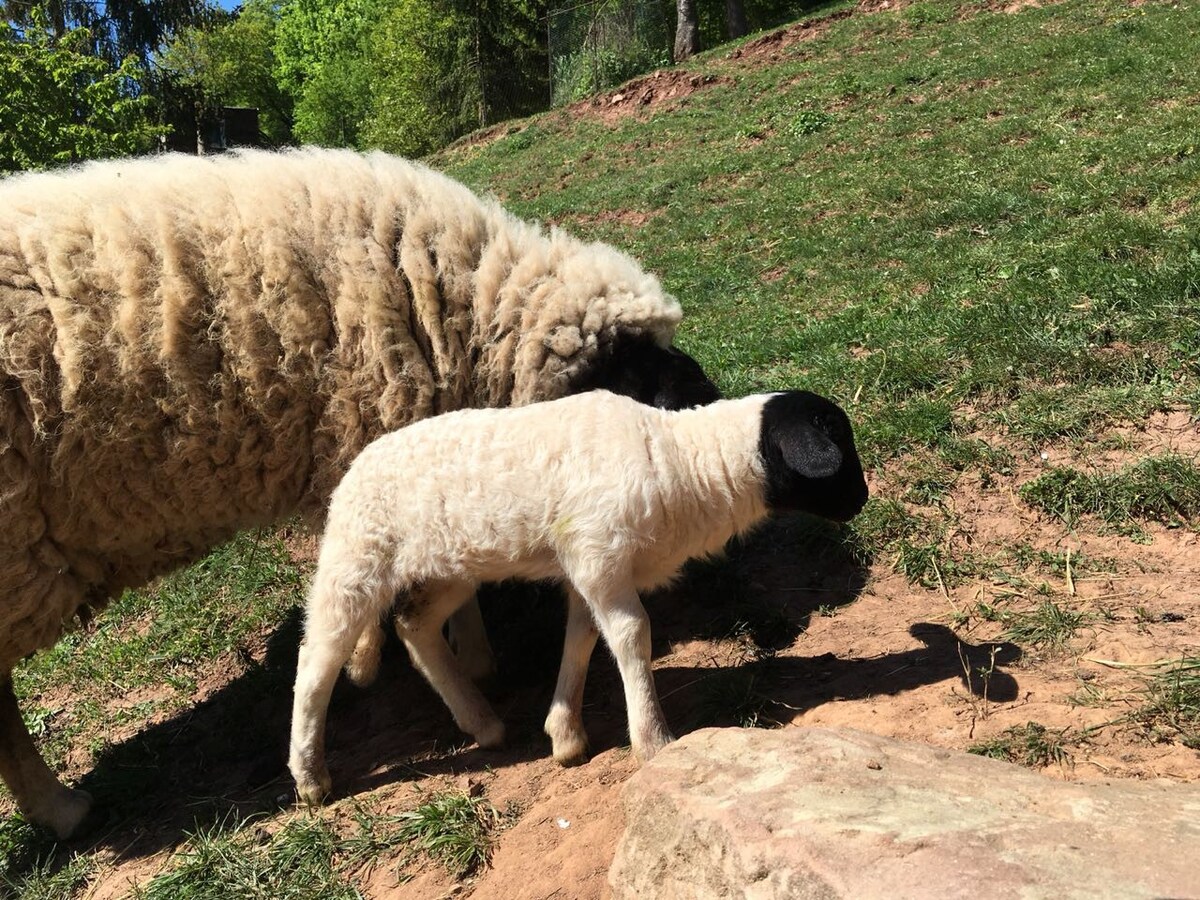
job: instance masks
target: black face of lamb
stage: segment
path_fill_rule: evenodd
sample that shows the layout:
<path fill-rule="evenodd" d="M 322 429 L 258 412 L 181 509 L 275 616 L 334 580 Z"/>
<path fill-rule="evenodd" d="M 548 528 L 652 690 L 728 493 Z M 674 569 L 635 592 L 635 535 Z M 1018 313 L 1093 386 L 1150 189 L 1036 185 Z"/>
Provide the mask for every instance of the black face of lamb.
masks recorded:
<path fill-rule="evenodd" d="M 766 474 L 766 500 L 769 508 L 776 511 L 799 510 L 841 522 L 852 519 L 866 503 L 868 492 L 860 460 L 856 451 L 849 419 L 839 406 L 827 399 L 805 391 L 791 391 L 772 396 L 763 406 L 759 447 Z"/>
<path fill-rule="evenodd" d="M 693 358 L 674 347 L 660 348 L 651 338 L 640 336 L 618 339 L 608 354 L 595 362 L 587 374 L 573 386 L 572 393 L 603 389 L 632 398 L 644 404 L 670 410 L 706 405 L 720 398 L 719 390 Z"/>

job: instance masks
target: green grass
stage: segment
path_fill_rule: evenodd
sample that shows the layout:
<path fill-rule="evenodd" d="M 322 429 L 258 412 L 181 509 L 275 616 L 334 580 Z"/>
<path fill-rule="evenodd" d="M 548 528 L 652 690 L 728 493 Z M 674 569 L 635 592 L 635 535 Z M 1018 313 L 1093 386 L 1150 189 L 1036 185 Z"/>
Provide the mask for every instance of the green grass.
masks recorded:
<path fill-rule="evenodd" d="M 221 823 L 194 833 L 171 862 L 169 869 L 133 893 L 137 900 L 223 900 L 236 897 L 307 900 L 314 897 L 353 900 L 362 896 L 355 885 L 355 874 L 384 858 L 400 855 L 398 866 L 417 853 L 428 855 L 460 878 L 487 864 L 493 835 L 502 817 L 485 799 L 454 791 L 434 795 L 410 811 L 385 815 L 359 805 L 354 812 L 354 832 L 347 834 L 323 817 L 304 814 L 288 819 L 278 830 L 269 831 L 265 823 Z"/>
<path fill-rule="evenodd" d="M 500 822 L 500 815 L 486 800 L 461 792 L 445 792 L 434 795 L 415 809 L 398 815 L 398 836 L 433 859 L 441 863 L 455 875 L 461 877 L 471 873 L 487 863 L 490 854 L 492 833 Z"/>
<path fill-rule="evenodd" d="M 1200 750 L 1200 657 L 1184 657 L 1161 673 L 1148 680 L 1145 700 L 1131 716 L 1155 740 L 1177 740 L 1193 750 Z"/>
<path fill-rule="evenodd" d="M 1053 764 L 1062 765 L 1071 763 L 1072 757 L 1067 747 L 1073 741 L 1066 736 L 1066 731 L 1052 732 L 1039 723 L 1030 722 L 1025 725 L 1011 727 L 994 739 L 976 744 L 968 748 L 969 753 L 1016 763 L 1034 768 L 1042 768 Z"/>
<path fill-rule="evenodd" d="M 1156 521 L 1171 525 L 1181 525 L 1195 520 L 1200 513 L 1200 468 L 1192 461 L 1173 453 L 1149 457 L 1111 474 L 1089 474 L 1070 468 L 1055 468 L 1021 487 L 1020 496 L 1024 501 L 1073 527 L 1083 516 L 1095 516 L 1110 525 L 1125 530 L 1136 530 L 1138 521 Z"/>
<path fill-rule="evenodd" d="M 153 714 L 181 708 L 193 701 L 199 675 L 213 658 L 246 653 L 248 641 L 274 625 L 303 599 L 304 575 L 289 558 L 278 536 L 246 533 L 219 548 L 203 560 L 163 579 L 147 590 L 126 592 L 88 628 L 70 633 L 51 648 L 16 667 L 14 681 L 26 721 L 51 766 L 60 764 L 67 751 L 83 739 L 91 739 L 93 752 L 104 748 L 104 733 L 124 723 L 144 721 Z M 125 699 L 138 688 L 152 688 L 153 697 L 130 705 Z M 73 691 L 70 703 L 61 698 L 62 687 Z M 120 709 L 110 705 L 121 700 Z"/>

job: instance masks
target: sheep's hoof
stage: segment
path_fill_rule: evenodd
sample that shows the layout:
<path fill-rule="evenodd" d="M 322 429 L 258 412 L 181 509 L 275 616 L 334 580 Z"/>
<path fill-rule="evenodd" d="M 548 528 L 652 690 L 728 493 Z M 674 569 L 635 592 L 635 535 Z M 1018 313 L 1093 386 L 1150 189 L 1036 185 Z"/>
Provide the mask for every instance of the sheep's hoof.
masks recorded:
<path fill-rule="evenodd" d="M 559 710 L 552 710 L 545 723 L 544 732 L 551 738 L 554 760 L 564 767 L 572 767 L 586 763 L 590 755 L 586 733 L 577 718 L 563 713 Z"/>
<path fill-rule="evenodd" d="M 589 758 L 589 747 L 585 736 L 580 735 L 566 741 L 553 741 L 553 757 L 560 766 L 568 768 L 585 764 Z"/>
<path fill-rule="evenodd" d="M 81 826 L 93 807 L 93 799 L 85 790 L 62 788 L 49 801 L 30 811 L 29 818 L 36 823 L 52 830 L 61 841 L 78 834 Z"/>
<path fill-rule="evenodd" d="M 644 763 L 649 762 L 661 749 L 674 740 L 673 736 L 667 731 L 656 732 L 652 735 L 634 743 L 633 750 L 639 762 Z"/>
<path fill-rule="evenodd" d="M 306 806 L 315 807 L 322 806 L 331 791 L 332 783 L 328 771 L 316 776 L 306 773 L 296 777 L 297 793 L 299 798 Z"/>
<path fill-rule="evenodd" d="M 482 749 L 499 749 L 505 744 L 505 728 L 501 720 L 497 719 L 486 724 L 474 734 L 477 745 Z"/>

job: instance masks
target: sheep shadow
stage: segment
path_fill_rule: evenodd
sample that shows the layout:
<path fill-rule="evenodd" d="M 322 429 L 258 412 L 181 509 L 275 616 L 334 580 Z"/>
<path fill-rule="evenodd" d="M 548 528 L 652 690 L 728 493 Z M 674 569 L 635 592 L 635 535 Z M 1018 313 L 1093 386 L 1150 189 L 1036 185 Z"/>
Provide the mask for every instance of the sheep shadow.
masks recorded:
<path fill-rule="evenodd" d="M 263 657 L 196 705 L 102 750 L 80 785 L 96 797 L 98 818 L 88 836 L 65 848 L 76 851 L 105 846 L 120 858 L 143 857 L 178 846 L 192 832 L 291 807 L 295 793 L 285 764 L 293 687 L 301 616 L 297 609 L 271 633 Z M 328 753 L 338 798 L 432 775 L 478 771 L 549 757 L 550 745 L 540 728 L 552 695 L 561 649 L 565 613 L 561 590 L 553 585 L 500 584 L 481 590 L 481 603 L 500 669 L 486 691 L 508 729 L 509 746 L 500 752 L 472 749 L 439 699 L 410 664 L 398 640 L 390 635 L 377 683 L 362 691 L 341 680 L 334 693 L 328 723 Z M 689 565 L 677 584 L 646 599 L 658 656 L 680 639 L 747 638 L 766 652 L 791 646 L 814 613 L 854 601 L 865 585 L 870 561 L 842 528 L 801 516 L 778 520 L 745 540 L 732 543 L 724 559 Z M 911 631 L 925 646 L 875 659 L 773 657 L 722 667 L 665 666 L 656 670 L 657 685 L 670 723 L 678 734 L 709 725 L 753 723 L 754 714 L 775 722 L 836 698 L 900 693 L 915 687 L 963 676 L 992 664 L 988 697 L 998 702 L 1016 697 L 1016 682 L 1000 669 L 1020 655 L 1010 644 L 995 653 L 966 645 L 943 626 L 919 624 Z M 585 719 L 594 752 L 628 744 L 622 684 L 609 654 L 600 649 L 593 658 L 585 698 Z M 746 715 L 765 696 L 770 702 Z M 967 688 L 979 695 L 980 683 Z"/>

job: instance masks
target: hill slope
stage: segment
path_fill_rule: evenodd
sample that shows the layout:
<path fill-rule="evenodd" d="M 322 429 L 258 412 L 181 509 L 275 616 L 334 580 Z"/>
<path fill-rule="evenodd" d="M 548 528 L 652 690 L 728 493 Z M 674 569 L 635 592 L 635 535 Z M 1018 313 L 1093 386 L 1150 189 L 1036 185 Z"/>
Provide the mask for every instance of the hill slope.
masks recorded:
<path fill-rule="evenodd" d="M 688 310 L 680 338 L 730 394 L 800 385 L 837 398 L 852 414 L 875 498 L 848 530 L 797 519 L 780 523 L 650 602 L 659 688 L 678 732 L 708 725 L 842 724 L 1043 767 L 1051 777 L 1200 777 L 1200 545 L 1196 533 L 1200 503 L 1200 73 L 1194 64 L 1200 16 L 1196 2 L 894 3 L 827 6 L 818 17 L 630 83 L 603 97 L 475 136 L 436 157 L 434 165 L 503 199 L 516 213 L 622 246 L 659 274 Z M 442 896 L 457 883 L 445 866 L 415 852 L 398 816 L 445 790 L 497 840 L 491 867 L 462 882 L 473 897 L 599 896 L 619 828 L 616 798 L 633 765 L 624 747 L 624 710 L 611 662 L 596 656 L 585 709 L 597 757 L 581 769 L 556 769 L 540 732 L 562 633 L 554 594 L 507 587 L 484 600 L 502 666 L 493 694 L 514 738 L 507 752 L 472 751 L 394 645 L 379 683 L 368 692 L 339 688 L 331 721 L 331 765 L 345 798 L 315 817 L 293 810 L 282 764 L 306 544 L 289 534 L 247 538 L 155 591 L 126 597 L 96 629 L 23 668 L 19 685 L 49 756 L 96 794 L 112 815 L 88 842 L 56 849 L 13 817 L 0 826 L 11 892 L 59 896 L 227 896 L 267 890 L 274 896 Z M 440 807 L 424 812 L 470 844 L 479 834 Z"/>

